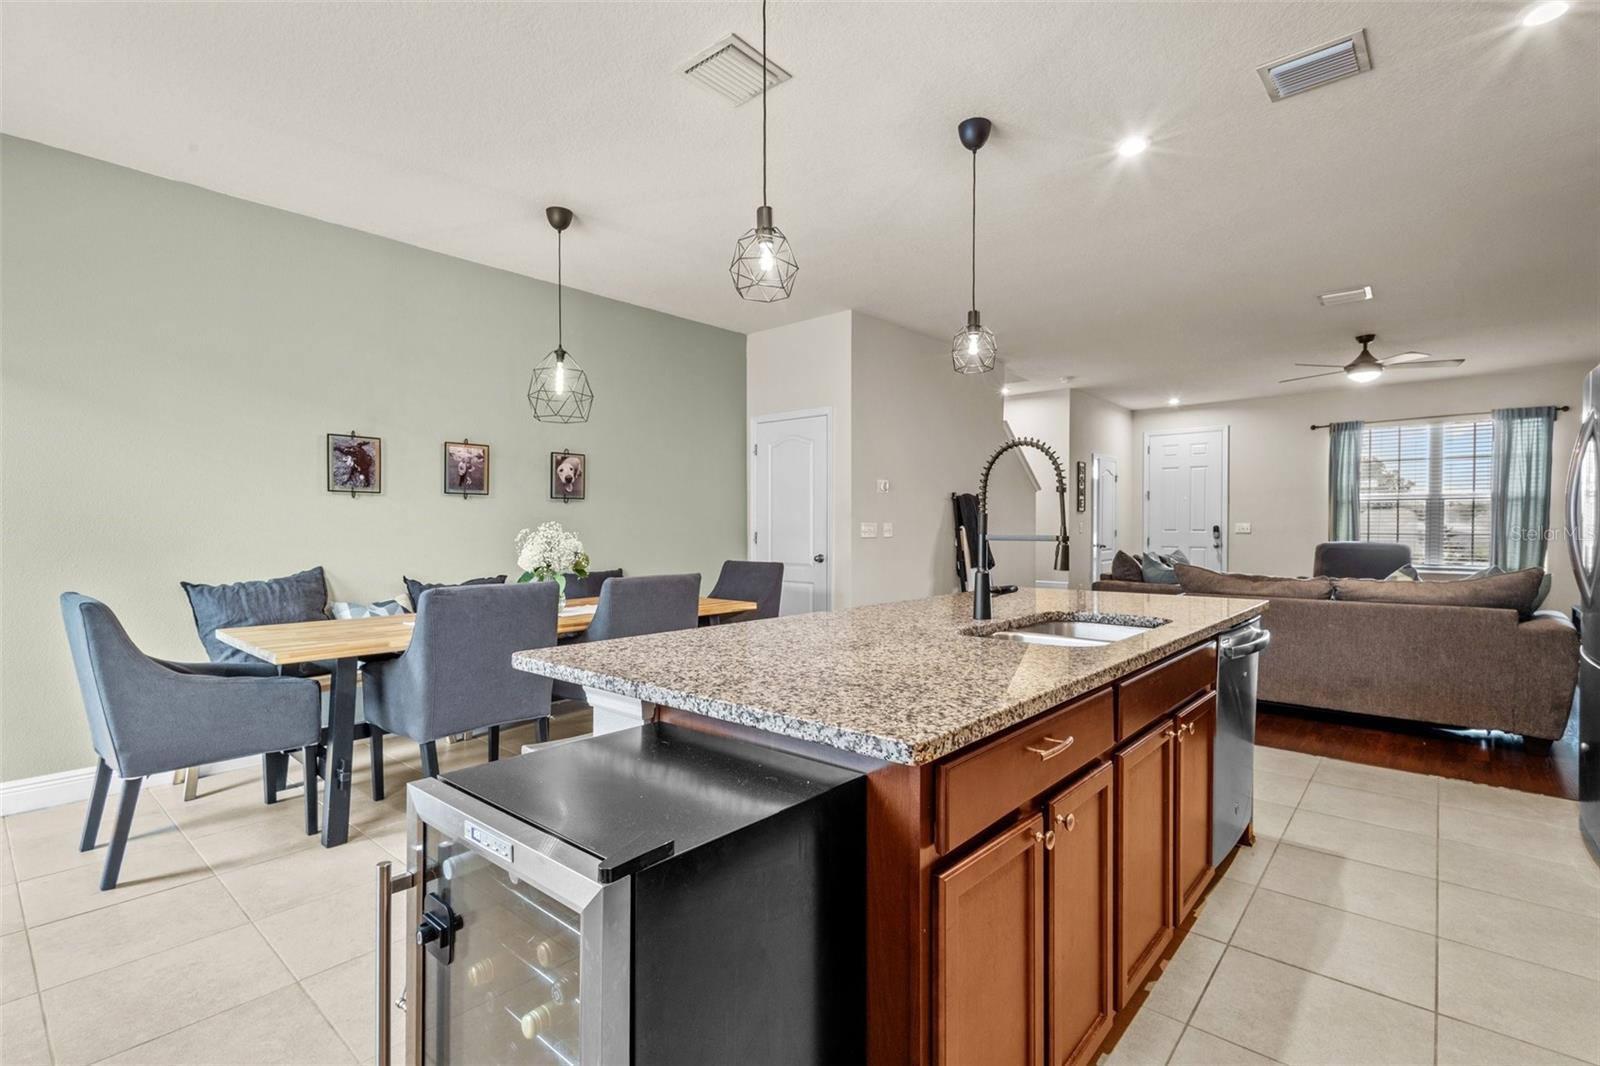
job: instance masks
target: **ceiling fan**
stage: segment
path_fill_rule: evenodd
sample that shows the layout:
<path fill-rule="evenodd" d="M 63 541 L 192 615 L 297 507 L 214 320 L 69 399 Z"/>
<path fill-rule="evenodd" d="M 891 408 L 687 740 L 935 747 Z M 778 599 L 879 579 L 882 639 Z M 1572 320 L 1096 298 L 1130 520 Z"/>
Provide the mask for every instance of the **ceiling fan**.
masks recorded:
<path fill-rule="evenodd" d="M 1322 372 L 1279 380 L 1281 384 L 1323 377 L 1342 373 L 1352 382 L 1364 384 L 1377 380 L 1388 368 L 1407 369 L 1423 369 L 1461 366 L 1465 360 L 1461 358 L 1447 359 L 1433 359 L 1424 352 L 1408 352 L 1380 360 L 1372 355 L 1367 347 L 1377 336 L 1373 334 L 1364 334 L 1355 338 L 1362 346 L 1361 352 L 1351 363 L 1343 365 L 1296 363 L 1296 366 L 1325 368 Z"/>

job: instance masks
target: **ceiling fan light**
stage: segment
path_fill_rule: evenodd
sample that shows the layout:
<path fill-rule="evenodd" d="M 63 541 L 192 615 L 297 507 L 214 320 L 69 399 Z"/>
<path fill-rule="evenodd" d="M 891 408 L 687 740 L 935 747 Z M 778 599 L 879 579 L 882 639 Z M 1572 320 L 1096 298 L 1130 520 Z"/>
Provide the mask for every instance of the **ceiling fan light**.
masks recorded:
<path fill-rule="evenodd" d="M 1384 371 L 1381 365 L 1373 366 L 1359 366 L 1346 371 L 1347 380 L 1360 384 L 1370 383 L 1381 377 Z"/>

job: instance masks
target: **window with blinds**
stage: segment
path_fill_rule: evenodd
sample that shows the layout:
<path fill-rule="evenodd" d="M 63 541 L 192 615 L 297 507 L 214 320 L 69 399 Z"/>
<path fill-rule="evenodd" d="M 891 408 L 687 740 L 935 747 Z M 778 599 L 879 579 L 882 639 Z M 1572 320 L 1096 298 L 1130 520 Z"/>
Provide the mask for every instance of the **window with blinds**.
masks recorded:
<path fill-rule="evenodd" d="M 1415 564 L 1445 568 L 1476 569 L 1489 565 L 1493 420 L 1486 414 L 1480 418 L 1367 426 L 1363 431 L 1358 535 L 1361 540 L 1405 543 L 1411 547 Z"/>

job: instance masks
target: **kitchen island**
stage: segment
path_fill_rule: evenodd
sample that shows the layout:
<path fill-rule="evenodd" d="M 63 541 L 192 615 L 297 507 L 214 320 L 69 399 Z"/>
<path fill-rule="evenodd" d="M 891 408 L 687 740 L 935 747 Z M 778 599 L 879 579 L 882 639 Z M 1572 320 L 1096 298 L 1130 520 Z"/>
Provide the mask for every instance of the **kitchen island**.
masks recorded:
<path fill-rule="evenodd" d="M 1025 589 L 994 601 L 994 619 L 974 623 L 968 597 L 947 596 L 516 654 L 518 668 L 641 701 L 647 717 L 809 756 L 866 773 L 867 1056 L 870 1062 L 1088 1062 L 1207 887 L 1212 876 L 1212 752 L 1216 720 L 1217 635 L 1263 612 L 1260 600 Z M 1133 627 L 1122 639 L 1068 646 L 1022 642 L 993 635 L 1044 621 Z"/>

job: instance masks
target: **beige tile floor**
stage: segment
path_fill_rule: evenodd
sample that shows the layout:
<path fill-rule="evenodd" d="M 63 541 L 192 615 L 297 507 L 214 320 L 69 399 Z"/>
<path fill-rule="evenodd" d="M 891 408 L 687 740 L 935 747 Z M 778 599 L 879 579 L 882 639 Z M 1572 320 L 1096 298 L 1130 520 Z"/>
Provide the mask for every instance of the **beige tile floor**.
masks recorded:
<path fill-rule="evenodd" d="M 116 800 L 104 816 L 101 847 L 84 855 L 77 851 L 84 806 L 79 804 L 9 817 L 0 822 L 0 1064 L 62 1063 L 364 1063 L 373 1060 L 374 863 L 404 858 L 404 783 L 421 777 L 416 746 L 392 739 L 385 745 L 386 802 L 370 800 L 368 746 L 358 742 L 351 839 L 343 847 L 325 850 L 303 832 L 303 807 L 298 787 L 271 808 L 262 804 L 258 769 L 206 777 L 198 799 L 185 804 L 180 785 L 148 784 L 139 803 L 118 889 L 102 894 L 97 887 Z M 482 740 L 440 747 L 443 767 L 483 762 L 486 744 Z M 583 709 L 556 717 L 552 732 L 557 737 L 588 732 L 589 712 Z M 515 755 L 533 734 L 523 727 L 502 735 L 502 752 Z"/>
<path fill-rule="evenodd" d="M 1103 1057 L 1104 1066 L 1160 1066 L 1164 1064 L 1436 1064 L 1440 1066 L 1521 1066 L 1525 1064 L 1600 1064 L 1600 871 L 1581 844 L 1573 802 L 1268 749 L 1257 750 L 1257 845 L 1239 853 L 1116 1047 Z"/>
<path fill-rule="evenodd" d="M 1600 872 L 1581 847 L 1570 802 L 1264 749 L 1259 752 L 1258 845 L 1239 854 L 1106 1063 L 1111 1064 L 1352 1063 L 1461 1064 L 1600 1063 Z M 368 799 L 364 744 L 360 746 L 351 842 L 328 852 L 302 833 L 298 794 L 264 808 L 255 770 L 206 778 L 201 798 L 185 805 L 179 787 L 151 786 L 140 804 L 121 886 L 109 894 L 96 890 L 103 847 L 85 856 L 75 851 L 82 805 L 16 816 L 0 822 L 0 1063 L 358 1063 L 372 1060 L 373 863 L 403 850 L 403 782 L 420 776 L 414 746 L 390 742 L 385 763 L 392 797 L 381 805 Z M 482 761 L 480 741 L 443 750 L 445 766 Z M 587 713 L 557 720 L 557 736 L 587 730 Z M 509 754 L 529 738 L 519 731 L 502 738 Z"/>

